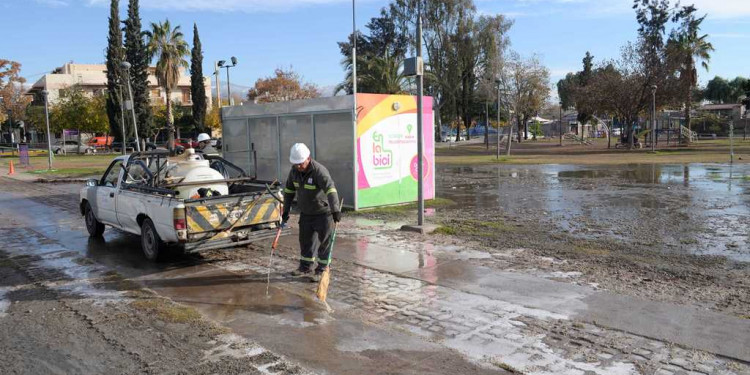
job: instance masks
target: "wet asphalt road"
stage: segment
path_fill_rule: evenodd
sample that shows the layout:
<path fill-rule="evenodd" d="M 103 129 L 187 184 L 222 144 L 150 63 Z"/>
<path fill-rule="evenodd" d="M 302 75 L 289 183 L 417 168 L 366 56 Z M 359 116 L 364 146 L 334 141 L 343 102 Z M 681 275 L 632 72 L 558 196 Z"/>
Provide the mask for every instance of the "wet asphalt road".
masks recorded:
<path fill-rule="evenodd" d="M 612 374 L 645 373 L 744 373 L 748 368 L 744 363 L 711 354 L 710 348 L 698 358 L 690 345 L 669 345 L 657 337 L 604 327 L 577 317 L 564 303 L 537 298 L 537 303 L 525 303 L 506 294 L 466 289 L 466 284 L 476 284 L 476 277 L 467 277 L 472 271 L 460 267 L 460 261 L 450 249 L 426 244 L 419 249 L 377 238 L 378 234 L 351 228 L 343 233 L 330 296 L 335 312 L 328 314 L 312 296 L 313 284 L 285 277 L 284 273 L 294 267 L 295 238 L 285 238 L 273 269 L 270 293 L 266 297 L 267 252 L 261 247 L 191 256 L 172 254 L 156 265 L 142 259 L 137 237 L 107 229 L 104 240 L 88 239 L 76 206 L 76 186 L 32 184 L 0 179 L 4 231 L 23 237 L 23 231 L 32 231 L 39 237 L 62 244 L 77 256 L 84 256 L 172 300 L 195 308 L 205 316 L 317 372 L 341 374 L 434 373 L 502 373 L 505 365 L 530 373 L 589 373 Z M 741 325 L 738 339 L 748 344 L 745 325 Z M 728 357 L 747 360 L 750 356 L 741 350 Z M 483 287 L 490 291 L 501 290 L 504 286 L 485 283 Z M 34 243 L 29 243 L 29 251 L 34 252 Z"/>

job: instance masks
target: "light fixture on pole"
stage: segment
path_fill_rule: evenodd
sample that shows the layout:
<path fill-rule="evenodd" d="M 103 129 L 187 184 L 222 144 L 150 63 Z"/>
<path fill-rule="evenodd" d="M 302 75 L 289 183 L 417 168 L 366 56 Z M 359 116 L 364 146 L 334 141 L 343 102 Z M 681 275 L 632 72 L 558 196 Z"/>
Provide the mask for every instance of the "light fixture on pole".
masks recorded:
<path fill-rule="evenodd" d="M 48 96 L 48 90 L 42 90 L 42 94 L 44 98 L 45 112 L 46 126 L 47 132 L 48 154 L 48 170 L 52 170 L 52 158 L 51 137 L 49 119 Z"/>
<path fill-rule="evenodd" d="M 227 70 L 227 82 L 228 98 L 228 102 L 230 106 L 233 105 L 233 99 L 231 93 L 230 81 L 229 72 L 229 68 L 234 67 L 237 65 L 237 58 L 233 56 L 230 59 L 232 65 L 227 64 L 225 60 L 220 60 L 218 63 L 218 67 L 221 68 L 226 68 Z"/>
<path fill-rule="evenodd" d="M 652 107 L 651 136 L 651 148 L 653 152 L 655 150 L 656 132 L 656 115 L 655 98 L 655 94 L 657 90 L 657 85 L 653 85 L 651 86 L 652 94 Z"/>
<path fill-rule="evenodd" d="M 130 72 L 131 64 L 126 61 L 121 62 L 121 66 L 127 73 L 127 83 L 130 100 L 129 99 L 129 104 L 132 115 L 132 118 L 134 130 L 136 145 L 136 149 L 139 153 L 141 150 L 140 143 L 138 134 L 138 130 L 133 98 L 131 82 L 130 81 Z M 125 136 L 123 133 L 123 149 L 126 147 Z M 171 100 L 168 97 L 167 100 Z M 128 103 L 126 103 L 127 108 Z"/>

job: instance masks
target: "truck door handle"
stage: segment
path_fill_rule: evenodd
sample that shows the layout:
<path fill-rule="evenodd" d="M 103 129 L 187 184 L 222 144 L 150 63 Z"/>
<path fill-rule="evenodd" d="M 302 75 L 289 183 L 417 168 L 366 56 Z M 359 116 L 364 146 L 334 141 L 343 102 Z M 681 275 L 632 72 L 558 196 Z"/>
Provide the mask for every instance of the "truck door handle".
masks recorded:
<path fill-rule="evenodd" d="M 114 197 L 114 192 L 110 192 L 109 196 L 112 198 Z"/>

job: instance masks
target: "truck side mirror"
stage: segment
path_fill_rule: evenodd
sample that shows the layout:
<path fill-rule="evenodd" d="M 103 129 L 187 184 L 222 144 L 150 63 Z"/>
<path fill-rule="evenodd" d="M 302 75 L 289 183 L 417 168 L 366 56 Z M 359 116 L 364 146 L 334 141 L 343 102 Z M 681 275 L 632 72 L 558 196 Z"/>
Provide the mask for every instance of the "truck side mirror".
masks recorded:
<path fill-rule="evenodd" d="M 96 179 L 88 179 L 86 182 L 86 186 L 90 187 L 94 187 L 98 185 L 98 180 Z"/>

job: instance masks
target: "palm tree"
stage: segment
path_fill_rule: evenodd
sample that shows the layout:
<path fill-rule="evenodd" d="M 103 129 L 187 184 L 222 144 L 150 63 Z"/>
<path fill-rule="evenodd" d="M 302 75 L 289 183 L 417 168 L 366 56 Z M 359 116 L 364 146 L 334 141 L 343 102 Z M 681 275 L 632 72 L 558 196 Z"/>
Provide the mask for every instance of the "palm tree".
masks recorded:
<path fill-rule="evenodd" d="M 148 40 L 148 49 L 150 58 L 157 58 L 156 69 L 156 75 L 159 85 L 163 87 L 166 94 L 168 141 L 168 146 L 171 150 L 174 146 L 175 132 L 172 110 L 171 91 L 176 88 L 181 74 L 181 69 L 187 69 L 189 65 L 185 57 L 189 55 L 190 51 L 187 43 L 184 39 L 179 25 L 173 29 L 168 19 L 166 21 L 157 23 L 151 23 L 151 31 L 146 33 Z"/>
<path fill-rule="evenodd" d="M 400 94 L 405 93 L 406 80 L 406 76 L 399 72 L 399 62 L 387 55 L 383 57 L 371 57 L 365 63 L 366 68 L 359 78 L 363 86 L 370 88 L 370 93 L 393 94 Z"/>
<path fill-rule="evenodd" d="M 707 41 L 707 33 L 699 37 L 700 26 L 706 16 L 695 18 L 694 13 L 697 10 L 691 6 L 687 6 L 679 13 L 683 20 L 681 30 L 671 36 L 668 49 L 676 61 L 680 75 L 680 79 L 683 83 L 685 110 L 686 127 L 691 131 L 691 110 L 693 91 L 698 81 L 698 75 L 696 67 L 696 63 L 700 61 L 702 67 L 708 71 L 710 58 L 710 53 L 715 50 L 711 43 Z"/>

